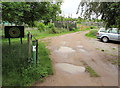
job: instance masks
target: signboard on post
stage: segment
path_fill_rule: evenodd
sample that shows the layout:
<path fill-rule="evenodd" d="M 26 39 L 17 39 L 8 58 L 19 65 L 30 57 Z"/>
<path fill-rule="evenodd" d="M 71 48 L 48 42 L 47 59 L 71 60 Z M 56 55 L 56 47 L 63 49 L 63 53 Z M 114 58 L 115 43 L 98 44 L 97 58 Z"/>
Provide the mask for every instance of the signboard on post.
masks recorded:
<path fill-rule="evenodd" d="M 10 44 L 10 38 L 20 38 L 21 40 L 21 45 L 22 43 L 22 39 L 24 36 L 24 26 L 5 26 L 5 31 L 4 29 L 5 33 L 5 38 L 8 38 L 9 40 L 9 46 Z"/>
<path fill-rule="evenodd" d="M 5 38 L 23 38 L 24 36 L 24 26 L 5 26 Z"/>

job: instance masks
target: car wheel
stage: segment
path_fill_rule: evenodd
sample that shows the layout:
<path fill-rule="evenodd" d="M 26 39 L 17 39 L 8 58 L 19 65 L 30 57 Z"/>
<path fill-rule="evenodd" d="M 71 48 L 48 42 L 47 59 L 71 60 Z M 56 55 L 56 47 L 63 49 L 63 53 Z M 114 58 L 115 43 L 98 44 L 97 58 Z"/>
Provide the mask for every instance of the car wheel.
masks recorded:
<path fill-rule="evenodd" d="M 108 37 L 103 37 L 101 40 L 105 43 L 107 43 L 109 41 Z"/>

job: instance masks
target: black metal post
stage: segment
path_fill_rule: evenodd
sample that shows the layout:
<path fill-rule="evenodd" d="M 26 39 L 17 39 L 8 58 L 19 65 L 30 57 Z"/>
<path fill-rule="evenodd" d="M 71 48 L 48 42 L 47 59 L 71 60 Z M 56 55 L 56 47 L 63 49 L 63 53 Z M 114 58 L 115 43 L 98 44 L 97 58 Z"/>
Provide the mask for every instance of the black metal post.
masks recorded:
<path fill-rule="evenodd" d="M 36 65 L 38 62 L 38 40 L 36 40 Z"/>
<path fill-rule="evenodd" d="M 22 37 L 20 37 L 21 45 L 22 43 Z"/>
<path fill-rule="evenodd" d="M 9 46 L 11 44 L 10 39 L 11 38 L 8 38 L 9 42 Z"/>

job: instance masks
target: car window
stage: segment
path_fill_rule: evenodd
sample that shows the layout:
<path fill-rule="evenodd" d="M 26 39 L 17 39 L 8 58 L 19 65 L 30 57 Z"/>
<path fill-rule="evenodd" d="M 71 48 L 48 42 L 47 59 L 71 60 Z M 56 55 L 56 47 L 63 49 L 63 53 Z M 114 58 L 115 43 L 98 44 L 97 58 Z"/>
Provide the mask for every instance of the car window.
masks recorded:
<path fill-rule="evenodd" d="M 118 33 L 118 29 L 116 28 L 111 28 L 113 29 L 109 30 L 109 33 L 113 33 L 117 34 Z"/>
<path fill-rule="evenodd" d="M 105 28 L 100 28 L 100 32 L 106 32 Z"/>
<path fill-rule="evenodd" d="M 118 31 L 119 35 L 120 33 L 120 28 Z"/>

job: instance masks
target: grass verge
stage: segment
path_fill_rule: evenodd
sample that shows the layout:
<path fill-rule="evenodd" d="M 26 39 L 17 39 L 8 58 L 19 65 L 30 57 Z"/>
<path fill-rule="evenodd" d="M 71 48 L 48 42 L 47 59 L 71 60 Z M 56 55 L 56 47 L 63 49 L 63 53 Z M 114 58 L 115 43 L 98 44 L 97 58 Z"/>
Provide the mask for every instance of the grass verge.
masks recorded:
<path fill-rule="evenodd" d="M 2 75 L 3 73 L 2 78 L 3 76 L 2 81 L 2 85 L 5 86 L 31 86 L 36 80 L 40 80 L 42 81 L 44 77 L 47 77 L 48 75 L 52 75 L 53 73 L 51 61 L 49 57 L 49 53 L 48 49 L 45 48 L 45 44 L 43 43 L 39 43 L 39 48 L 38 52 L 39 54 L 38 58 L 38 62 L 37 66 L 33 65 L 30 61 L 29 63 L 28 55 L 27 51 L 28 52 L 27 42 L 24 39 L 23 44 L 20 44 L 20 42 L 16 40 L 17 41 L 13 42 L 12 43 L 10 46 L 6 43 L 4 42 L 2 46 Z"/>
<path fill-rule="evenodd" d="M 97 38 L 96 37 L 97 30 L 92 30 L 94 29 L 90 30 L 87 34 L 86 32 L 85 36 L 93 38 Z"/>

